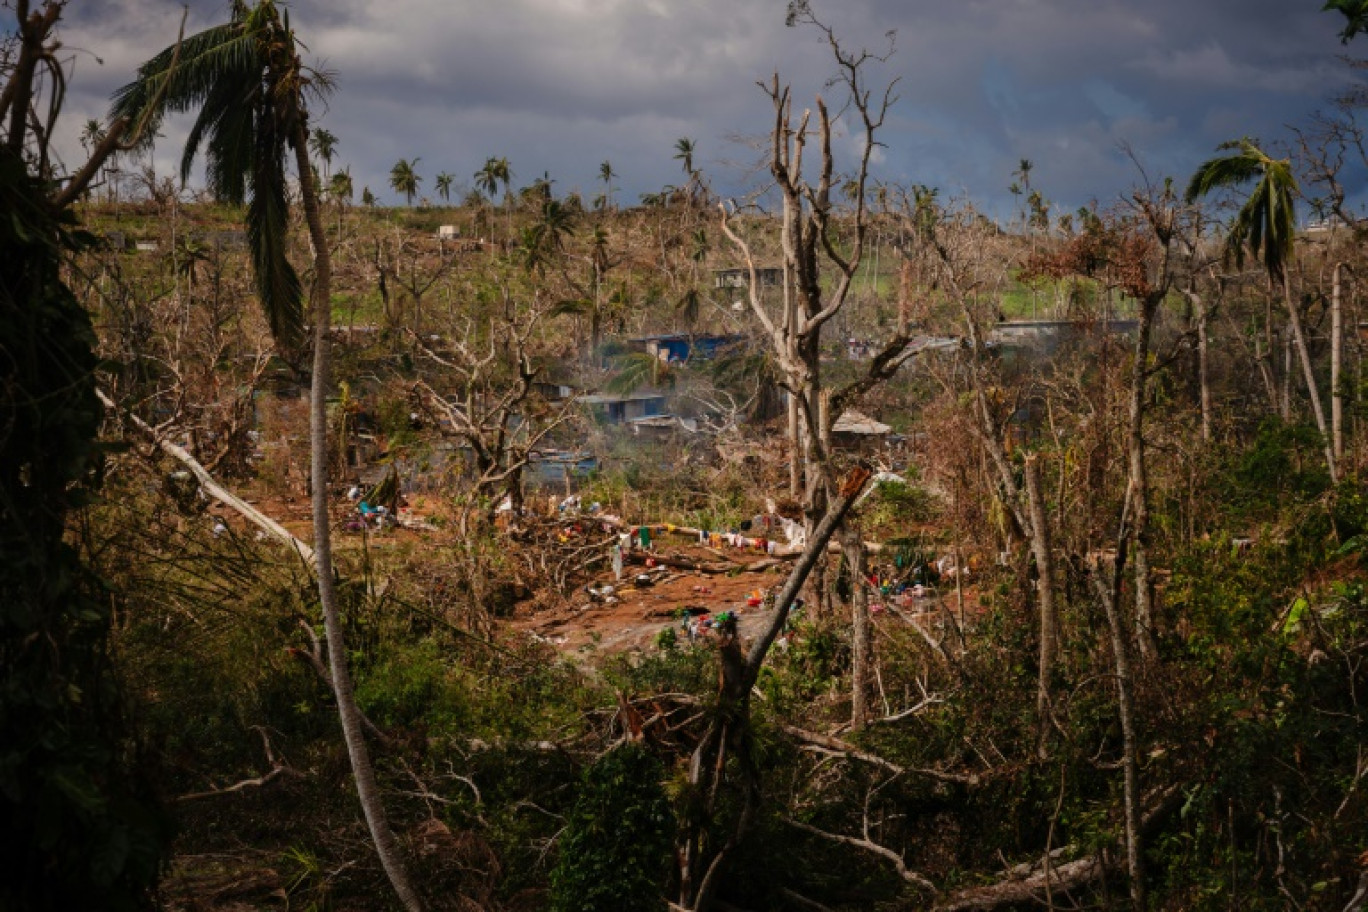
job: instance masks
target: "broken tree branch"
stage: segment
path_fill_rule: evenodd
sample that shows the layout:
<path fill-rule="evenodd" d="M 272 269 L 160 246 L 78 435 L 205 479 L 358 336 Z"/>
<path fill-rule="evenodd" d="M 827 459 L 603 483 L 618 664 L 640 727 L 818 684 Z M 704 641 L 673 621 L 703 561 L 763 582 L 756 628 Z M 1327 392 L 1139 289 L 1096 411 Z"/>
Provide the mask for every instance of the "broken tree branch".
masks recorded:
<path fill-rule="evenodd" d="M 185 449 L 173 443 L 135 414 L 120 409 L 108 395 L 97 388 L 96 394 L 104 405 L 113 412 L 123 415 L 145 434 L 165 453 L 185 466 L 207 493 L 228 506 L 256 526 L 294 549 L 309 570 L 314 569 L 315 559 L 313 548 L 291 533 L 272 518 L 261 512 L 219 484 L 199 462 Z"/>
<path fill-rule="evenodd" d="M 937 892 L 935 885 L 918 873 L 909 869 L 900 854 L 871 840 L 829 832 L 791 818 L 783 818 L 784 822 L 795 829 L 838 843 L 859 848 L 884 858 L 891 862 L 902 879 L 929 892 Z"/>
<path fill-rule="evenodd" d="M 845 740 L 787 725 L 781 725 L 782 730 L 804 744 L 804 749 L 814 749 L 818 752 L 831 756 L 858 761 L 875 766 L 895 774 L 907 773 L 922 776 L 946 783 L 975 787 L 981 784 L 981 778 L 976 774 L 958 774 L 927 768 L 903 766 L 861 749 Z"/>
<path fill-rule="evenodd" d="M 178 796 L 173 800 L 183 802 L 223 795 L 263 786 L 283 775 L 304 778 L 304 774 L 290 766 L 282 760 L 276 757 L 265 728 L 258 726 L 253 726 L 262 739 L 264 752 L 267 760 L 271 765 L 271 770 L 259 777 L 242 780 L 224 788 L 201 791 Z"/>

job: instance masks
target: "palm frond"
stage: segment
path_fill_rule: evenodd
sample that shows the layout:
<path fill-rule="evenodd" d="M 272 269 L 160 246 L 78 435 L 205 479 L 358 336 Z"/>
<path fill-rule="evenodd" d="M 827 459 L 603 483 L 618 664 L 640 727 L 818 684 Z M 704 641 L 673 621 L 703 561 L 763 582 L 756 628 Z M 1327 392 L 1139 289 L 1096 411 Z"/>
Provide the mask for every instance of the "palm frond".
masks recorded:
<path fill-rule="evenodd" d="M 1245 249 L 1261 257 L 1269 276 L 1275 278 L 1281 275 L 1295 243 L 1295 216 L 1294 197 L 1299 190 L 1288 159 L 1274 160 L 1260 149 L 1251 139 L 1244 139 L 1221 144 L 1220 149 L 1237 150 L 1230 155 L 1214 158 L 1200 166 L 1189 182 L 1186 197 L 1189 203 L 1219 189 L 1230 189 L 1254 180 L 1258 182 L 1236 216 L 1226 239 L 1225 257 L 1243 267 Z"/>
<path fill-rule="evenodd" d="M 606 390 L 614 394 L 626 395 L 645 385 L 658 386 L 672 386 L 675 378 L 667 365 L 655 356 L 640 351 L 622 356 L 618 364 L 618 368 L 605 385 Z"/>
<path fill-rule="evenodd" d="M 1368 0 L 1327 0 L 1321 11 L 1338 11 L 1345 17 L 1345 27 L 1340 34 L 1342 42 L 1346 44 L 1358 34 L 1362 32 L 1368 31 Z"/>
<path fill-rule="evenodd" d="M 206 162 L 207 184 L 211 192 L 222 201 L 240 205 L 244 200 L 248 175 L 252 167 L 254 142 L 253 133 L 256 110 L 260 106 L 258 77 L 245 80 L 227 80 L 210 93 L 187 139 L 181 162 L 182 179 L 188 179 L 196 155 L 207 134 Z"/>
<path fill-rule="evenodd" d="M 1233 262 L 1237 268 L 1243 268 L 1245 255 L 1245 244 L 1248 233 L 1249 226 L 1237 218 L 1226 237 L 1224 245 L 1223 260 L 1227 263 Z"/>
<path fill-rule="evenodd" d="M 691 324 L 697 321 L 701 309 L 702 295 L 695 287 L 686 291 L 677 303 L 676 307 L 687 322 Z"/>
<path fill-rule="evenodd" d="M 554 304 L 547 312 L 548 316 L 552 317 L 569 315 L 578 316 L 589 314 L 593 309 L 593 303 L 586 299 L 565 299 Z"/>
<path fill-rule="evenodd" d="M 731 352 L 722 354 L 707 363 L 707 372 L 716 384 L 725 388 L 754 382 L 773 383 L 777 381 L 778 374 L 771 356 L 767 353 L 738 347 Z"/>
<path fill-rule="evenodd" d="M 240 23 L 230 23 L 205 30 L 184 40 L 175 70 L 170 69 L 176 47 L 168 47 L 139 68 L 136 80 L 115 91 L 110 112 L 111 119 L 125 117 L 136 123 L 146 117 L 146 128 L 140 139 L 140 146 L 150 146 L 166 113 L 184 111 L 201 106 L 223 80 L 260 72 L 264 62 L 261 58 L 259 35 L 244 30 Z M 156 101 L 156 109 L 148 110 Z"/>
<path fill-rule="evenodd" d="M 286 256 L 288 225 L 288 201 L 283 157 L 284 143 L 276 138 L 268 111 L 258 118 L 253 171 L 251 177 L 251 196 L 247 214 L 247 230 L 258 294 L 274 337 L 284 346 L 292 348 L 303 336 L 303 293 L 301 280 Z"/>
<path fill-rule="evenodd" d="M 1213 158 L 1203 163 L 1192 176 L 1186 190 L 1185 197 L 1188 203 L 1195 202 L 1198 198 L 1219 190 L 1233 188 L 1259 177 L 1262 172 L 1262 165 L 1258 160 L 1243 154 L 1238 154 Z"/>

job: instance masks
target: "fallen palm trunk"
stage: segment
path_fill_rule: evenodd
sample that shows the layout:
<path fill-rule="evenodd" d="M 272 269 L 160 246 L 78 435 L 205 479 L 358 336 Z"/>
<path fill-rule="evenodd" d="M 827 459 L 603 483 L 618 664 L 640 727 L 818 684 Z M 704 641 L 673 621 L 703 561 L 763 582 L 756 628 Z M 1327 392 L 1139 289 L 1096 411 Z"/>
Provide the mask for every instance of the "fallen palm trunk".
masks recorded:
<path fill-rule="evenodd" d="M 107 408 L 123 415 L 145 434 L 164 452 L 185 466 L 207 493 L 228 506 L 254 525 L 293 548 L 309 568 L 313 568 L 315 561 L 313 549 L 270 517 L 264 514 L 219 484 L 201 464 L 185 449 L 173 443 L 135 414 L 121 410 L 103 391 L 97 388 L 96 394 Z"/>
<path fill-rule="evenodd" d="M 1114 861 L 1097 856 L 1091 856 L 1039 871 L 1027 877 L 959 892 L 947 902 L 934 906 L 935 912 L 979 912 L 1009 905 L 1043 902 L 1047 890 L 1062 892 L 1098 880 L 1106 868 L 1116 868 Z"/>

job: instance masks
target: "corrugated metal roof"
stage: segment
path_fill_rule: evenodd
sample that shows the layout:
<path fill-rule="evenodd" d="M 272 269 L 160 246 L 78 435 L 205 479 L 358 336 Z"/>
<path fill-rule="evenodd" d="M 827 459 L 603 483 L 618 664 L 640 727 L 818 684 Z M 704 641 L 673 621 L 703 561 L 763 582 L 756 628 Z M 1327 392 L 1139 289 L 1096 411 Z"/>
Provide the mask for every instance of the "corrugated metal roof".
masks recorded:
<path fill-rule="evenodd" d="M 854 410 L 847 410 L 836 421 L 832 429 L 833 433 L 877 436 L 891 433 L 892 427 Z"/>

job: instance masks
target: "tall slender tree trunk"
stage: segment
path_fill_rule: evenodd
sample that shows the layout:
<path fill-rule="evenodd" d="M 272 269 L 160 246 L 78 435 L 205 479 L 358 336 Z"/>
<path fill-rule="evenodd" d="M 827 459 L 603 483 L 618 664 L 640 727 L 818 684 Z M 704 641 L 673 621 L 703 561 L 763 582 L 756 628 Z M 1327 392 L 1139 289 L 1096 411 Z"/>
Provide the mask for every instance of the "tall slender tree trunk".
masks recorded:
<path fill-rule="evenodd" d="M 1331 319 L 1331 415 L 1333 455 L 1337 465 L 1343 462 L 1344 448 L 1342 374 L 1343 340 L 1342 271 L 1346 265 L 1342 262 L 1335 264 L 1332 276 Z"/>
<path fill-rule="evenodd" d="M 868 720 L 868 675 L 871 659 L 870 623 L 866 582 L 866 556 L 864 544 L 859 530 L 848 524 L 843 529 L 841 537 L 843 551 L 850 576 L 852 623 L 851 727 L 856 730 L 863 728 Z"/>
<path fill-rule="evenodd" d="M 1296 346 L 1300 359 L 1307 388 L 1318 430 L 1322 438 L 1329 476 L 1332 483 L 1338 483 L 1337 465 L 1332 441 L 1327 425 L 1302 325 L 1299 311 L 1291 297 L 1290 282 L 1285 269 L 1282 276 L 1283 293 Z"/>
<path fill-rule="evenodd" d="M 355 700 L 339 613 L 331 552 L 329 501 L 326 399 L 330 372 L 331 274 L 330 253 L 323 227 L 307 153 L 307 128 L 301 120 L 296 129 L 295 142 L 302 204 L 314 248 L 315 275 L 312 290 L 314 330 L 314 351 L 310 406 L 312 509 L 316 569 L 333 687 L 344 737 L 362 809 L 384 870 L 405 908 L 411 912 L 422 912 L 423 906 L 408 877 L 385 812 L 362 727 L 361 715 Z"/>
<path fill-rule="evenodd" d="M 1130 898 L 1134 912 L 1144 912 L 1147 904 L 1144 872 L 1139 789 L 1138 746 L 1134 720 L 1133 679 L 1124 629 L 1117 600 L 1119 589 L 1120 564 L 1124 559 L 1124 540 L 1117 549 L 1115 580 L 1110 583 L 1103 577 L 1100 566 L 1094 564 L 1090 572 L 1095 591 L 1104 608 L 1109 629 L 1116 679 L 1118 711 L 1123 741 L 1123 794 L 1125 837 Z"/>
<path fill-rule="evenodd" d="M 1272 369 L 1272 358 L 1271 351 L 1262 350 L 1260 338 L 1255 334 L 1254 341 L 1254 358 L 1260 372 L 1268 399 L 1270 411 L 1278 411 L 1278 400 L 1275 381 Z"/>
<path fill-rule="evenodd" d="M 1291 421 L 1292 414 L 1291 399 L 1292 379 L 1294 375 L 1293 364 L 1293 333 L 1286 333 L 1283 338 L 1282 385 L 1280 395 L 1280 416 L 1285 423 Z"/>
<path fill-rule="evenodd" d="M 1201 419 L 1201 436 L 1203 441 L 1209 443 L 1212 438 L 1212 405 L 1209 368 L 1209 345 L 1208 326 L 1209 314 L 1205 300 L 1194 292 L 1192 298 L 1196 306 L 1199 388 Z"/>
<path fill-rule="evenodd" d="M 1153 611 L 1150 567 L 1148 557 L 1148 481 L 1143 432 L 1148 371 L 1148 356 L 1153 317 L 1163 296 L 1152 295 L 1140 302 L 1136 344 L 1129 405 L 1128 458 L 1133 509 L 1134 567 L 1136 595 L 1135 618 L 1136 641 L 1141 656 L 1146 658 L 1153 653 Z"/>
<path fill-rule="evenodd" d="M 1037 753 L 1043 759 L 1047 756 L 1046 743 L 1051 707 L 1050 684 L 1058 648 L 1058 632 L 1053 587 L 1053 563 L 1048 525 L 1037 454 L 1031 453 L 1024 459 L 1024 477 L 1032 529 L 1030 541 L 1037 568 L 1037 597 L 1040 627 L 1039 660 L 1037 702 Z M 957 564 L 957 577 L 963 574 Z"/>

